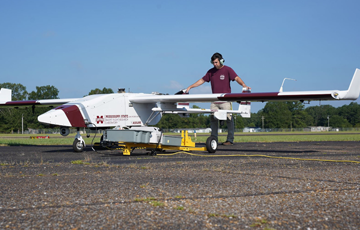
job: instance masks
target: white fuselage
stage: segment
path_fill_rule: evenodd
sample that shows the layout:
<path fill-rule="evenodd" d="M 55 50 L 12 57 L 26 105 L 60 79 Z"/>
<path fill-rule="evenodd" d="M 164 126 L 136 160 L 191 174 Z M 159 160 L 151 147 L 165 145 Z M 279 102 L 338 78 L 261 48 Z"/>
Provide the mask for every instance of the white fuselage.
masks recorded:
<path fill-rule="evenodd" d="M 137 95 L 137 94 L 127 93 L 117 93 L 113 94 L 92 95 L 70 102 L 46 112 L 38 117 L 39 122 L 57 126 L 70 127 L 113 127 L 117 126 L 121 128 L 123 127 L 142 126 L 146 124 L 151 125 L 158 123 L 161 118 L 161 114 L 155 117 L 152 121 L 148 121 L 149 117 L 153 114 L 152 108 L 156 107 L 156 103 L 138 103 L 134 104 L 129 101 L 129 97 Z M 143 96 L 145 94 L 139 94 Z"/>

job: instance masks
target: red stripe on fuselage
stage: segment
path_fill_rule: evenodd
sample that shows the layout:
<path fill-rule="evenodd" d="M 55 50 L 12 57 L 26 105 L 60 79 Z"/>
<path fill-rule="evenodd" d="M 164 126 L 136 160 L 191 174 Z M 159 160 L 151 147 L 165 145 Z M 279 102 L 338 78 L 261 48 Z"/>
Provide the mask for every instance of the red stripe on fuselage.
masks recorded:
<path fill-rule="evenodd" d="M 83 116 L 82 115 L 77 105 L 63 105 L 56 108 L 55 109 L 55 110 L 59 109 L 63 110 L 71 124 L 72 127 L 86 127 Z"/>

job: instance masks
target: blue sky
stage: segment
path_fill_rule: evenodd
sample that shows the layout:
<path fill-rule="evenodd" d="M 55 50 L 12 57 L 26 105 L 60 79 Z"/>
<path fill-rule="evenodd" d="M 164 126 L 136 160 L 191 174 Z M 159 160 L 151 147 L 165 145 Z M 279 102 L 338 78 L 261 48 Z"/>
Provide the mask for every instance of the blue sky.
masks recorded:
<path fill-rule="evenodd" d="M 360 67 L 360 44 L 359 15 L 360 1 L 341 0 L 343 1 L 321 0 L 301 1 L 275 0 L 271 1 L 249 0 L 220 1 L 206 0 L 191 1 L 183 0 L 124 1 L 62 0 L 7 1 L 3 0 L 0 4 L 0 82 L 22 83 L 31 92 L 36 86 L 53 85 L 59 89 L 61 98 L 83 97 L 92 89 L 106 87 L 115 90 L 120 87 L 135 92 L 150 93 L 154 91 L 172 94 L 200 79 L 211 66 L 210 58 L 213 53 L 220 52 L 224 55 L 225 64 L 233 68 L 236 72 L 254 92 L 274 92 L 278 91 L 284 78 L 294 78 L 298 81 L 285 81 L 284 91 L 307 90 L 347 89 L 355 69 Z M 191 93 L 211 93 L 210 84 L 205 84 L 192 90 Z M 253 102 L 253 113 L 262 108 L 266 104 Z M 232 86 L 233 92 L 241 92 L 241 87 L 234 82 Z M 329 103 L 338 107 L 351 101 Z M 319 105 L 319 102 L 313 102 L 309 105 Z"/>

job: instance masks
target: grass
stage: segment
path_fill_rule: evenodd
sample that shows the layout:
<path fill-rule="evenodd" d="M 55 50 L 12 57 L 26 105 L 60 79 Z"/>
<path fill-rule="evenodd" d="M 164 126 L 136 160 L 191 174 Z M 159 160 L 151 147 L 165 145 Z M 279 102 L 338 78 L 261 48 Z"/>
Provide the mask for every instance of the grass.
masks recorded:
<path fill-rule="evenodd" d="M 157 207 L 161 207 L 165 206 L 165 203 L 157 201 L 153 201 L 149 202 L 152 206 Z"/>
<path fill-rule="evenodd" d="M 25 137 L 21 135 L 16 135 L 18 136 L 8 136 L 11 138 L 0 138 L 0 145 L 10 146 L 27 145 L 72 145 L 74 140 L 74 137 L 62 138 L 56 138 L 42 139 L 38 139 L 22 138 L 18 138 L 21 137 Z"/>
<path fill-rule="evenodd" d="M 134 199 L 134 202 L 146 202 L 155 207 L 161 207 L 165 206 L 165 203 L 159 201 L 158 202 L 156 198 L 152 197 L 147 197 L 149 198 L 138 198 Z"/>
<path fill-rule="evenodd" d="M 185 198 L 185 197 L 186 196 L 179 195 L 175 196 L 176 199 L 180 199 Z"/>
<path fill-rule="evenodd" d="M 312 141 L 360 141 L 360 135 L 356 134 L 340 135 L 324 135 L 326 134 L 318 135 L 291 135 L 291 133 L 288 134 L 280 135 L 273 136 L 275 135 L 265 136 L 256 136 L 248 137 L 250 136 L 240 137 L 235 137 L 235 142 L 291 142 Z M 222 141 L 225 141 L 225 136 Z M 223 138 L 219 138 L 220 140 Z"/>
<path fill-rule="evenodd" d="M 72 163 L 70 164 L 80 165 L 84 164 L 84 161 L 80 160 L 75 160 L 70 162 Z"/>
<path fill-rule="evenodd" d="M 269 133 L 250 133 L 245 136 L 236 136 L 236 134 L 245 134 L 243 133 L 235 133 L 235 137 L 234 142 L 291 142 L 314 141 L 360 141 L 360 134 L 351 134 L 339 132 L 335 134 L 326 132 L 322 133 L 316 133 L 316 135 L 312 132 L 313 133 L 302 132 L 304 133 L 282 132 L 273 132 Z M 199 136 L 198 134 L 196 142 L 204 143 L 209 136 Z M 224 136 L 219 136 L 219 142 L 226 142 L 226 132 Z M 295 134 L 302 134 L 300 135 L 293 135 Z M 194 139 L 194 137 L 191 138 Z"/>
<path fill-rule="evenodd" d="M 268 221 L 266 219 L 260 218 L 256 218 L 255 221 L 255 223 L 251 224 L 250 227 L 256 228 L 260 228 L 260 227 L 264 229 L 265 230 L 275 230 L 272 228 L 268 227 Z"/>
<path fill-rule="evenodd" d="M 157 199 L 153 197 L 148 197 L 150 198 L 135 198 L 134 201 L 137 202 L 147 202 L 154 201 Z"/>
<path fill-rule="evenodd" d="M 237 218 L 235 215 L 231 214 L 230 215 L 226 214 L 211 213 L 209 213 L 206 215 L 210 218 L 211 217 L 220 217 L 232 219 L 233 218 Z"/>
<path fill-rule="evenodd" d="M 242 136 L 235 136 L 234 142 L 291 142 L 314 141 L 360 141 L 360 132 L 356 133 L 336 132 L 323 132 L 319 133 L 311 132 L 273 132 L 263 133 L 259 132 L 255 133 L 244 133 L 240 132 L 234 134 L 242 134 Z M 74 140 L 74 136 L 67 137 L 63 137 L 59 134 L 50 134 L 50 139 L 30 139 L 30 136 L 35 136 L 37 135 L 21 134 L 0 134 L 0 146 L 8 146 L 31 145 L 72 145 Z M 210 134 L 205 135 L 197 135 L 196 143 L 205 143 L 207 138 Z M 223 142 L 226 141 L 226 133 L 222 133 L 219 137 L 219 142 Z M 92 138 L 86 139 L 85 137 L 85 141 L 90 145 Z M 194 140 L 193 133 L 188 135 Z M 94 142 L 99 142 L 99 138 L 95 138 Z M 173 133 L 165 133 L 165 135 L 173 135 Z M 47 134 L 39 134 L 39 136 L 47 136 Z M 300 134 L 302 135 L 295 135 Z"/>

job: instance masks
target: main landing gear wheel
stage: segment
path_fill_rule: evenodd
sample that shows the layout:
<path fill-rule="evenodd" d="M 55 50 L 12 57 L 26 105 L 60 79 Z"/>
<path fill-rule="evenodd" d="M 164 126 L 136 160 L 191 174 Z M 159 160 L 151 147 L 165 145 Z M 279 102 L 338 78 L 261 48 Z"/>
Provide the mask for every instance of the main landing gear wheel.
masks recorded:
<path fill-rule="evenodd" d="M 73 150 L 76 152 L 82 152 L 84 148 L 84 142 L 82 140 L 76 139 L 75 139 L 73 143 Z"/>
<path fill-rule="evenodd" d="M 150 154 L 149 152 L 148 155 L 152 156 L 156 156 L 157 155 L 157 151 L 155 150 L 151 150 Z"/>
<path fill-rule="evenodd" d="M 207 151 L 210 153 L 215 153 L 217 149 L 218 145 L 218 142 L 216 137 L 212 136 L 211 136 L 207 138 L 206 145 Z"/>

